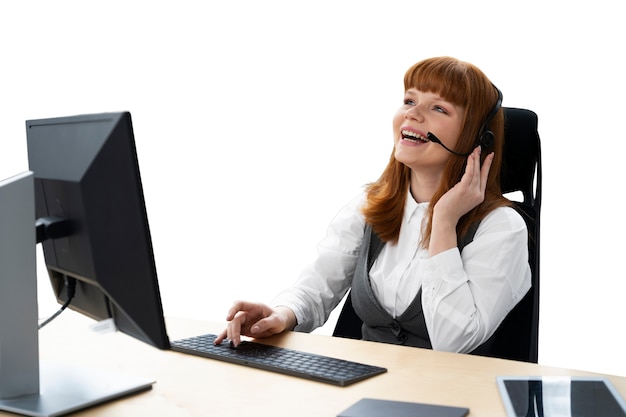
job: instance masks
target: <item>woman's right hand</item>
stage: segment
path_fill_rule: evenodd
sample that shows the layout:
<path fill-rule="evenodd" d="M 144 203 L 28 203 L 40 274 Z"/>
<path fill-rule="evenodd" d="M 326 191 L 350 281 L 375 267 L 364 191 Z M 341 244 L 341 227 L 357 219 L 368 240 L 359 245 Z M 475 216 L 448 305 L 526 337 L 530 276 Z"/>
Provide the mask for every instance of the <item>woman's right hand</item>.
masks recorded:
<path fill-rule="evenodd" d="M 296 318 L 294 313 L 287 307 L 279 307 L 273 308 L 261 303 L 255 303 L 243 301 L 236 301 L 228 312 L 226 320 L 228 321 L 227 328 L 220 333 L 215 340 L 215 344 L 219 346 L 227 337 L 236 348 L 241 341 L 241 335 L 257 338 L 268 337 L 294 328 L 296 324 Z"/>

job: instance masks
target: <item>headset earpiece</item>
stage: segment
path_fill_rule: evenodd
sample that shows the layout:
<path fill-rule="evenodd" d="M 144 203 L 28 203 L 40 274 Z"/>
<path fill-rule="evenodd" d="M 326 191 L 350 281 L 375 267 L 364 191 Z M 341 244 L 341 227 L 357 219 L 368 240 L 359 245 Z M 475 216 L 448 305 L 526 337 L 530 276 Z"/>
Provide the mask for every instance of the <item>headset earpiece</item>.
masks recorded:
<path fill-rule="evenodd" d="M 494 143 L 494 135 L 492 131 L 488 130 L 482 134 L 479 143 L 482 149 L 488 149 L 492 147 Z"/>
<path fill-rule="evenodd" d="M 477 142 L 483 150 L 492 147 L 494 142 L 494 136 L 493 131 L 489 130 L 489 126 L 493 118 L 497 113 L 500 110 L 503 98 L 503 96 L 501 92 L 496 86 L 492 84 L 496 90 L 498 95 L 498 99 L 482 125 L 480 129 Z"/>

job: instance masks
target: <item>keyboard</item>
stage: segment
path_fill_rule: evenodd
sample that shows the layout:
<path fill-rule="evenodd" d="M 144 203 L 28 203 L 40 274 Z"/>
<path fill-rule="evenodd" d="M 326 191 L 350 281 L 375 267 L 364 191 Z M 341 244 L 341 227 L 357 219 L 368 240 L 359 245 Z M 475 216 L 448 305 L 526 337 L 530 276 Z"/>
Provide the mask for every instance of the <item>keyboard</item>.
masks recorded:
<path fill-rule="evenodd" d="M 217 346 L 213 344 L 217 335 L 207 334 L 169 342 L 172 350 L 185 353 L 284 374 L 340 386 L 345 386 L 385 372 L 387 369 L 379 367 L 306 352 L 249 341 L 243 341 L 235 348 L 227 342 Z"/>

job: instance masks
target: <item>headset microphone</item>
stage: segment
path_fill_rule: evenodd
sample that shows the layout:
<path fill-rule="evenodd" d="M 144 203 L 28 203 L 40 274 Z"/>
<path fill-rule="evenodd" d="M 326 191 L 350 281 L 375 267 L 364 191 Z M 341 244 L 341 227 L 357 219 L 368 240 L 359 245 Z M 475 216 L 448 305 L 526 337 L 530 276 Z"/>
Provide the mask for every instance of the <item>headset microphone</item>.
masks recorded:
<path fill-rule="evenodd" d="M 471 151 L 467 153 L 459 153 L 450 149 L 445 145 L 442 143 L 440 139 L 436 137 L 433 133 L 429 132 L 427 134 L 427 139 L 431 142 L 437 143 L 440 145 L 445 149 L 451 153 L 452 153 L 458 156 L 469 156 L 471 153 Z"/>

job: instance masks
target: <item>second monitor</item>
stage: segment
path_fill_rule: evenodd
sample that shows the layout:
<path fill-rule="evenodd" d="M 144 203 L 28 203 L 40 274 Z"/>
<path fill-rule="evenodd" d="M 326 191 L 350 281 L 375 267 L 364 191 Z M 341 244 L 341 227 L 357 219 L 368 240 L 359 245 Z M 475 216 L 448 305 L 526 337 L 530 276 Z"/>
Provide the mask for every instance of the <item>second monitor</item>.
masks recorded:
<path fill-rule="evenodd" d="M 29 168 L 34 174 L 37 239 L 43 245 L 45 261 L 55 295 L 61 304 L 69 302 L 69 307 L 96 320 L 113 319 L 118 330 L 161 349 L 170 347 L 165 325 L 156 269 L 137 156 L 130 112 L 119 112 L 26 121 Z"/>

